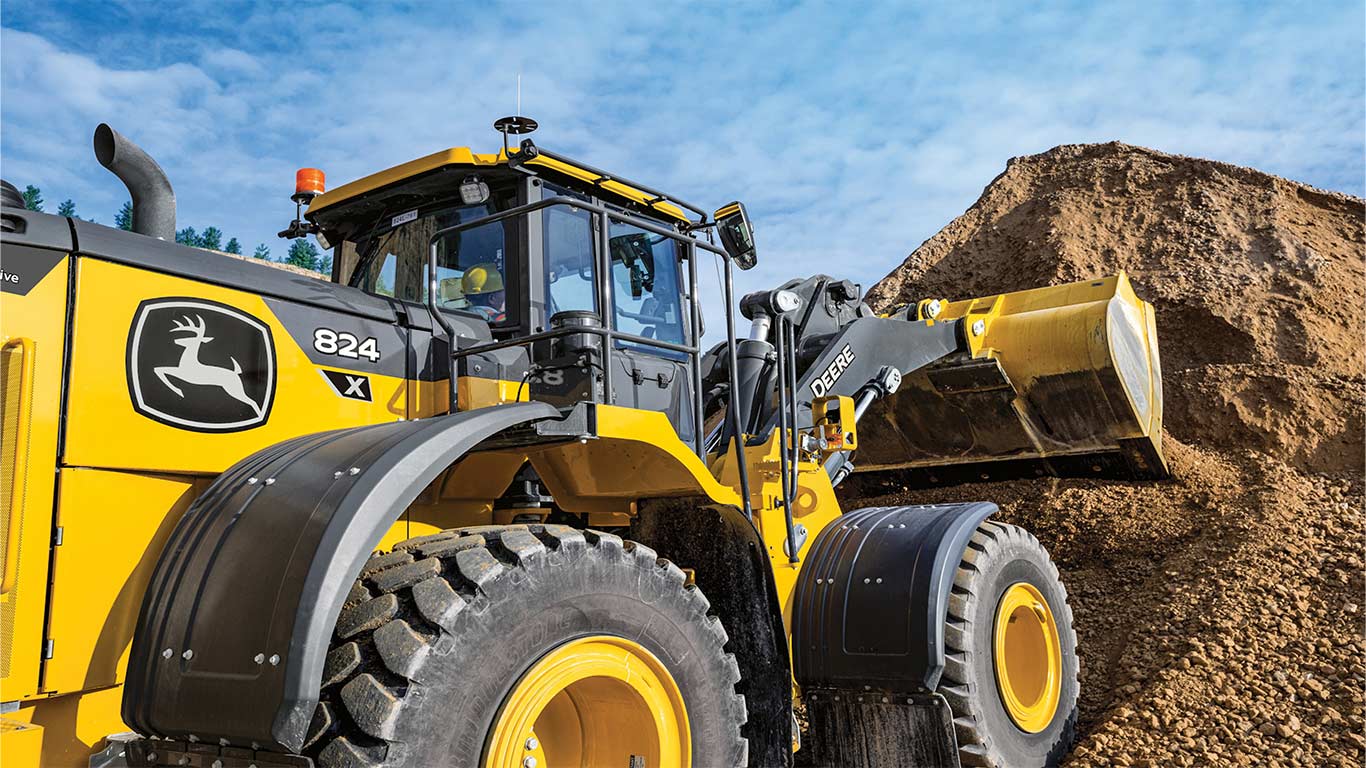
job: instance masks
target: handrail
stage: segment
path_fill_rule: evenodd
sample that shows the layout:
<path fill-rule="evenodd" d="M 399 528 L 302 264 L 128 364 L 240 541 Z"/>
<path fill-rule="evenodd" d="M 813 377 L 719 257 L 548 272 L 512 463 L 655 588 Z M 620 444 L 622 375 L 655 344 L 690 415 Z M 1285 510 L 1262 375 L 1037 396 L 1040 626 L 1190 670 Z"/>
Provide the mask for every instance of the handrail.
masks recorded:
<path fill-rule="evenodd" d="M 34 373 L 35 343 L 31 339 L 19 337 L 7 341 L 0 350 L 0 354 L 7 354 L 12 347 L 18 346 L 21 366 L 18 392 L 15 396 L 17 407 L 15 432 L 12 445 L 8 448 L 14 451 L 11 485 L 7 493 L 5 557 L 2 576 L 0 576 L 0 594 L 8 594 L 13 588 L 17 580 L 17 566 L 19 545 L 18 524 L 22 512 L 26 480 L 30 425 L 32 382 Z"/>
<path fill-rule="evenodd" d="M 646 203 L 652 207 L 659 202 L 668 202 L 699 215 L 699 224 L 704 224 L 707 220 L 708 213 L 699 207 L 684 201 L 676 197 L 615 174 L 610 173 L 570 158 L 537 146 L 536 150 L 537 154 L 573 166 L 590 173 L 597 174 L 598 178 L 592 182 L 597 187 L 609 181 L 632 187 L 641 192 L 655 196 L 654 200 Z"/>

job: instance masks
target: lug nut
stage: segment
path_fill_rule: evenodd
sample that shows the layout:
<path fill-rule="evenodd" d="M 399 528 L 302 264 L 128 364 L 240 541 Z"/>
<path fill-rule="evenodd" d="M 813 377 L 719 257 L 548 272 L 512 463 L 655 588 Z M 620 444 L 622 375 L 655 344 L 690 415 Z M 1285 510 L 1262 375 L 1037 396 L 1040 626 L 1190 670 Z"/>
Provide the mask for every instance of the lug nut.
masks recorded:
<path fill-rule="evenodd" d="M 523 761 L 522 765 L 526 768 L 536 768 L 538 762 L 535 757 L 531 756 L 527 756 Z"/>
<path fill-rule="evenodd" d="M 538 749 L 539 743 L 535 737 L 531 737 L 527 739 L 525 745 L 525 749 L 529 751 Z"/>

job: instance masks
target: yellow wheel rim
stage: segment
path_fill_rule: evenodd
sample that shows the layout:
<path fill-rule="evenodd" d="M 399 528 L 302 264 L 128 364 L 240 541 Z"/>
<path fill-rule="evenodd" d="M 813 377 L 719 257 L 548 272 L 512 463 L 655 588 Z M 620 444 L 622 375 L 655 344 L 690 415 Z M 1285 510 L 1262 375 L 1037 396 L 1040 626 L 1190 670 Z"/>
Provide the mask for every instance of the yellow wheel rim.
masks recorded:
<path fill-rule="evenodd" d="M 565 768 L 639 765 L 663 768 L 688 766 L 691 760 L 689 723 L 680 690 L 665 666 L 648 649 L 623 638 L 601 635 L 572 640 L 552 650 L 523 675 L 508 695 L 489 735 L 484 768 Z"/>
<path fill-rule="evenodd" d="M 997 687 L 1008 714 L 1019 728 L 1028 733 L 1036 733 L 1045 729 L 1053 720 L 1060 701 L 1062 661 L 1058 629 L 1052 612 L 1039 590 L 1030 583 L 1017 582 L 1007 589 L 998 606 L 994 630 L 993 641 Z"/>

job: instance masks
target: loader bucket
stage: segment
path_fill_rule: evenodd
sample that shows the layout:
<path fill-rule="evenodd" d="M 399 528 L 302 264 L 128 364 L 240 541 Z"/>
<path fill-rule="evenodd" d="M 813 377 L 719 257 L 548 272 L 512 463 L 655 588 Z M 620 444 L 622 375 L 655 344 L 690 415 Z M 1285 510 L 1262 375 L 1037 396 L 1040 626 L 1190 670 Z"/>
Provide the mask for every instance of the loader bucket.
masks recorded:
<path fill-rule="evenodd" d="M 1137 297 L 1125 273 L 1114 277 L 948 303 L 934 321 L 964 320 L 961 325 L 969 349 L 908 375 L 897 393 L 876 403 L 859 423 L 860 448 L 854 460 L 859 471 L 904 470 L 900 478 L 917 486 L 1047 475 L 1160 480 L 1168 474 L 1161 449 L 1162 391 L 1153 307 Z"/>

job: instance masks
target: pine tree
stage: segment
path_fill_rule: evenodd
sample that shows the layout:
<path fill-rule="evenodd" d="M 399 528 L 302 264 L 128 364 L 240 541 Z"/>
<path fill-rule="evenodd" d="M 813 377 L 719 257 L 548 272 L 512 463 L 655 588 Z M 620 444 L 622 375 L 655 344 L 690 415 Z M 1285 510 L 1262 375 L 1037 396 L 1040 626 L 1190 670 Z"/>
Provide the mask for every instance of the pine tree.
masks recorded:
<path fill-rule="evenodd" d="M 127 231 L 132 231 L 133 226 L 132 215 L 133 214 L 131 201 L 126 201 L 115 217 L 114 221 L 117 228 Z"/>
<path fill-rule="evenodd" d="M 270 259 L 270 249 L 264 244 L 258 244 L 253 253 L 253 257 L 257 259 L 268 260 Z"/>
<path fill-rule="evenodd" d="M 216 250 L 221 250 L 222 244 L 222 232 L 216 227 L 210 226 L 205 229 L 199 237 L 198 245 L 202 248 Z"/>
<path fill-rule="evenodd" d="M 199 242 L 199 235 L 193 227 L 187 227 L 176 232 L 176 242 L 185 245 L 194 246 L 198 246 Z"/>
<path fill-rule="evenodd" d="M 27 185 L 24 191 L 22 192 L 25 208 L 32 211 L 42 212 L 44 203 L 40 189 L 32 185 Z"/>
<path fill-rule="evenodd" d="M 322 274 L 330 276 L 332 272 L 332 254 L 322 253 L 319 258 L 315 269 Z"/>
<path fill-rule="evenodd" d="M 316 246 L 304 239 L 297 239 L 291 243 L 285 263 L 317 271 L 320 254 Z"/>
<path fill-rule="evenodd" d="M 71 217 L 75 216 L 75 206 L 73 200 L 68 199 L 59 204 L 57 215 L 65 217 Z"/>
<path fill-rule="evenodd" d="M 230 238 L 224 248 L 224 251 L 231 254 L 241 255 L 242 251 L 239 241 L 235 238 Z"/>

